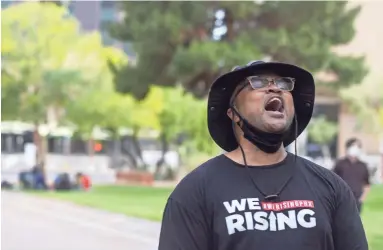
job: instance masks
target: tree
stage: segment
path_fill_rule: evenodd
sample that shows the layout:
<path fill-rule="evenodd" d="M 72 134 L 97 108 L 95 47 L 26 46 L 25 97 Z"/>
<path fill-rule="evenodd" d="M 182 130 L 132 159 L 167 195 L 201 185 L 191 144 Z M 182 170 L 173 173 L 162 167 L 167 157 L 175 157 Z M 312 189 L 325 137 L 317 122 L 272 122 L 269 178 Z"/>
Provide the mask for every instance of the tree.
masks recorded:
<path fill-rule="evenodd" d="M 60 7 L 51 3 L 40 4 L 35 2 L 14 5 L 2 11 L 2 73 L 6 73 L 2 77 L 6 83 L 2 87 L 3 94 L 2 99 L 3 103 L 2 110 L 6 116 L 5 119 L 21 119 L 35 124 L 35 142 L 38 148 L 38 162 L 44 161 L 44 142 L 38 130 L 40 124 L 48 122 L 54 126 L 64 115 L 63 107 L 69 102 L 76 100 L 77 94 L 85 88 L 88 81 L 89 74 L 83 74 L 85 70 L 92 68 L 98 60 L 97 55 L 94 51 L 97 40 L 93 34 L 85 36 L 80 33 L 78 22 L 74 18 L 68 17 L 66 8 Z M 55 118 L 51 122 L 48 116 L 49 113 L 54 113 Z M 101 38 L 99 43 L 101 46 Z"/>
<path fill-rule="evenodd" d="M 381 133 L 383 137 L 383 122 L 381 116 L 378 114 L 381 114 L 383 109 L 383 76 L 379 75 L 369 75 L 365 80 L 365 81 L 360 84 L 352 86 L 341 91 L 340 94 L 343 100 L 347 103 L 349 108 L 351 112 L 355 113 L 359 119 L 364 124 L 361 126 L 370 131 L 380 133 Z"/>
<path fill-rule="evenodd" d="M 82 68 L 82 76 L 86 79 L 85 88 L 80 88 L 74 99 L 66 104 L 66 116 L 68 120 L 77 126 L 77 128 L 85 138 L 90 139 L 92 131 L 96 125 L 105 124 L 108 119 L 106 116 L 108 114 L 113 115 L 111 108 L 115 107 L 115 103 L 121 101 L 121 96 L 115 93 L 113 85 L 113 76 L 108 66 L 107 62 L 112 61 L 118 68 L 128 63 L 128 60 L 126 56 L 121 50 L 111 47 L 102 48 L 101 39 L 99 35 L 90 37 L 88 35 L 77 48 L 83 51 L 87 54 L 86 49 L 93 49 L 93 52 L 89 51 L 93 57 L 88 59 L 96 61 L 88 62 L 91 67 L 87 68 L 82 67 L 82 62 L 80 58 L 74 57 L 74 60 L 81 63 L 75 67 Z M 109 121 L 112 127 L 116 127 L 115 123 L 119 123 L 113 119 L 109 119 Z M 82 56 L 80 55 L 72 55 L 75 56 Z"/>
<path fill-rule="evenodd" d="M 328 144 L 332 141 L 338 130 L 337 124 L 329 121 L 323 116 L 318 116 L 320 117 L 313 118 L 308 127 L 308 134 L 311 139 L 322 147 L 321 149 L 322 153 L 325 158 L 331 158 L 331 156 Z"/>
<path fill-rule="evenodd" d="M 158 118 L 160 135 L 159 138 L 161 144 L 162 156 L 157 163 L 156 173 L 159 174 L 165 162 L 165 155 L 170 149 L 172 145 L 177 145 L 178 151 L 183 147 L 187 147 L 188 149 L 208 153 L 212 153 L 212 149 L 217 148 L 209 137 L 207 129 L 206 118 L 206 108 L 205 101 L 197 99 L 183 89 L 182 86 L 170 87 L 163 87 L 151 86 L 149 96 L 162 96 L 162 109 L 157 109 L 161 112 L 157 113 Z"/>
<path fill-rule="evenodd" d="M 7 73 L 7 85 L 2 85 L 2 89 L 6 95 L 2 100 L 5 113 L 9 118 L 17 119 L 22 117 L 24 119 L 36 123 L 35 139 L 38 149 L 38 162 L 42 161 L 42 143 L 37 129 L 39 124 L 45 121 L 47 106 L 45 100 L 48 99 L 53 100 L 46 93 L 45 85 L 47 78 L 51 78 L 52 74 L 58 69 L 52 66 L 52 64 L 57 65 L 62 59 L 69 43 L 69 38 L 73 38 L 76 34 L 76 23 L 70 20 L 63 21 L 64 10 L 47 5 L 43 7 L 36 3 L 30 4 L 19 4 L 8 8 L 2 11 L 2 33 L 4 40 L 2 46 L 2 59 L 4 66 L 2 71 Z M 61 89 L 53 95 L 61 93 Z"/>
<path fill-rule="evenodd" d="M 160 129 L 159 114 L 162 112 L 164 99 L 163 92 L 157 88 L 152 88 L 144 100 L 138 100 L 129 94 L 129 98 L 132 100 L 133 106 L 131 109 L 125 111 L 130 120 L 129 128 L 133 129 L 130 137 L 133 147 L 134 153 L 138 156 L 139 164 L 142 169 L 146 169 L 148 167 L 144 160 L 142 153 L 141 145 L 139 142 L 140 135 L 148 131 L 157 131 Z"/>
<path fill-rule="evenodd" d="M 78 100 L 67 105 L 67 115 L 69 120 L 75 124 L 85 137 L 90 140 L 90 144 L 92 144 L 92 131 L 97 126 L 107 130 L 113 140 L 113 148 L 111 156 L 111 166 L 115 166 L 120 165 L 122 155 L 121 148 L 128 157 L 129 164 L 134 168 L 140 167 L 145 168 L 145 163 L 142 156 L 141 148 L 139 142 L 139 134 L 142 129 L 159 129 L 158 114 L 162 108 L 162 96 L 155 92 L 150 93 L 145 100 L 138 101 L 131 96 L 118 93 L 114 90 L 112 81 L 110 80 L 104 88 L 100 88 L 96 84 L 86 92 L 84 91 Z M 121 129 L 125 128 L 131 130 L 130 137 L 134 148 L 125 149 L 124 145 L 121 145 Z"/>
<path fill-rule="evenodd" d="M 324 72 L 335 75 L 333 82 L 326 82 L 326 85 L 337 89 L 360 82 L 366 73 L 362 57 L 339 56 L 332 52 L 332 47 L 348 43 L 354 36 L 353 22 L 359 11 L 360 7 L 346 8 L 347 2 L 287 2 L 283 1 L 241 2 L 216 2 L 212 1 L 196 2 L 131 2 L 127 1 L 120 4 L 125 20 L 110 26 L 111 35 L 120 40 L 131 42 L 138 56 L 137 66 L 129 65 L 116 73 L 116 90 L 125 93 L 131 93 L 137 98 L 144 98 L 148 92 L 150 85 L 173 86 L 181 83 L 185 89 L 198 97 L 205 97 L 212 82 L 221 73 L 229 70 L 235 65 L 241 65 L 255 59 L 269 58 L 276 61 L 284 61 L 300 65 L 313 72 Z"/>
<path fill-rule="evenodd" d="M 193 107 L 194 102 L 194 98 L 189 94 L 184 92 L 181 86 L 174 87 L 166 87 L 160 88 L 152 85 L 151 90 L 158 89 L 157 91 L 161 91 L 163 96 L 163 108 L 159 114 L 158 118 L 159 120 L 159 126 L 160 134 L 159 138 L 161 145 L 162 155 L 157 164 L 156 171 L 158 175 L 160 171 L 165 162 L 165 154 L 169 151 L 171 144 L 175 144 L 180 145 L 182 136 L 186 134 L 187 127 L 189 126 L 192 119 L 195 119 L 194 115 L 195 107 Z M 193 114 L 190 112 L 193 111 Z"/>
<path fill-rule="evenodd" d="M 97 126 L 107 130 L 113 140 L 113 152 L 111 156 L 111 166 L 115 166 L 120 157 L 120 138 L 119 129 L 127 126 L 131 126 L 133 122 L 132 116 L 129 115 L 135 107 L 135 100 L 129 96 L 125 96 L 115 91 L 113 85 L 113 75 L 108 66 L 108 61 L 111 61 L 118 68 L 128 63 L 128 59 L 125 54 L 121 50 L 111 47 L 102 48 L 100 36 L 96 36 L 98 40 L 97 49 L 89 44 L 83 44 L 87 47 L 94 48 L 100 57 L 99 59 L 92 69 L 82 71 L 89 74 L 87 86 L 87 89 L 82 91 L 78 94 L 76 99 L 66 105 L 66 116 L 69 122 L 75 125 L 83 138 L 88 140 L 89 152 L 93 156 L 93 146 L 94 142 L 93 133 Z M 130 161 L 135 162 L 134 156 L 130 154 Z"/>

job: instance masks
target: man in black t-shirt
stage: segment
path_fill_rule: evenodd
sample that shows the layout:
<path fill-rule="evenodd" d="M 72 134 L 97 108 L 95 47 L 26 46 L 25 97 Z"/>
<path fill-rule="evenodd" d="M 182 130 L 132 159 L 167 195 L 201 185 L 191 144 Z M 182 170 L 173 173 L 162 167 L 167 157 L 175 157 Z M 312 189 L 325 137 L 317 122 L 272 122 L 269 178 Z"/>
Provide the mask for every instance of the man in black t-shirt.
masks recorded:
<path fill-rule="evenodd" d="M 368 168 L 366 164 L 360 160 L 360 156 L 362 152 L 362 146 L 361 141 L 355 138 L 350 138 L 346 143 L 346 152 L 347 156 L 337 161 L 334 168 L 334 172 L 340 176 L 350 187 L 352 191 L 357 202 L 359 212 L 361 212 L 362 204 L 366 197 L 368 193 L 370 188 L 369 173 Z"/>
<path fill-rule="evenodd" d="M 206 162 L 187 175 L 177 186 L 169 198 L 164 211 L 159 244 L 159 250 L 343 250 L 368 250 L 368 245 L 353 193 L 345 182 L 332 172 L 298 156 L 286 152 L 284 148 L 294 141 L 307 126 L 312 116 L 315 93 L 314 79 L 310 73 L 303 69 L 290 64 L 255 61 L 243 67 L 236 67 L 230 72 L 221 76 L 212 84 L 208 101 L 208 129 L 213 140 L 228 153 L 220 155 Z"/>

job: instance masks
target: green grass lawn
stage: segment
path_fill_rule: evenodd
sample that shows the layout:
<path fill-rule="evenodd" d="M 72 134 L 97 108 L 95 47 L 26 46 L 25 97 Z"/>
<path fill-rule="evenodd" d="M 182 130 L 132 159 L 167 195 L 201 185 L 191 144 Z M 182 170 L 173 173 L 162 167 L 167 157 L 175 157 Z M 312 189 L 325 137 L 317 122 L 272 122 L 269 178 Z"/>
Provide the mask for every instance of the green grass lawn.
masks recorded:
<path fill-rule="evenodd" d="M 363 222 L 369 242 L 370 250 L 383 250 L 383 185 L 373 187 L 362 210 L 362 218 Z"/>
<path fill-rule="evenodd" d="M 74 192 L 68 193 L 62 192 L 36 193 L 37 195 L 50 198 L 54 198 L 72 202 L 78 204 L 106 210 L 108 211 L 126 214 L 126 215 L 160 221 L 162 216 L 163 209 L 167 198 L 173 189 L 169 188 L 158 188 L 142 187 L 120 186 L 96 186 L 89 192 Z M 373 187 L 367 201 L 363 208 L 363 212 L 362 217 L 370 245 L 370 250 L 383 250 L 383 185 Z"/>

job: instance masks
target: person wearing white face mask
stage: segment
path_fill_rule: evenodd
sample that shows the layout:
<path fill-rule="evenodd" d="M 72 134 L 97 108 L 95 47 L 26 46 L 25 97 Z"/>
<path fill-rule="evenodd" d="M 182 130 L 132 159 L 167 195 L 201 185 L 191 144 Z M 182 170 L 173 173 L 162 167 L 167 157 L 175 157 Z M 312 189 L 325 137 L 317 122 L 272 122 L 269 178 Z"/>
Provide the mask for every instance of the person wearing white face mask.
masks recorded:
<path fill-rule="evenodd" d="M 361 142 L 355 138 L 350 138 L 346 143 L 346 157 L 341 159 L 337 161 L 333 170 L 337 174 L 349 185 L 354 194 L 358 207 L 360 213 L 361 211 L 362 205 L 370 189 L 369 172 L 366 164 L 361 161 L 361 156 L 363 152 Z"/>

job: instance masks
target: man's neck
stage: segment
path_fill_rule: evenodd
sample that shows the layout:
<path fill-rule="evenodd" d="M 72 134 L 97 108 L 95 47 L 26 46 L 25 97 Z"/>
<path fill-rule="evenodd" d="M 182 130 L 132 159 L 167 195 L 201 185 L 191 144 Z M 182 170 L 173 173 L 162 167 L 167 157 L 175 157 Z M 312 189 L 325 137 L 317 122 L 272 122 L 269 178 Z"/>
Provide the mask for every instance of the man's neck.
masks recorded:
<path fill-rule="evenodd" d="M 241 145 L 245 154 L 247 166 L 259 166 L 270 165 L 278 163 L 284 160 L 287 155 L 287 153 L 283 146 L 283 145 L 274 153 L 267 153 L 262 151 L 255 146 L 249 142 L 245 142 L 240 144 Z M 234 161 L 239 163 L 244 164 L 242 153 L 239 147 L 237 149 L 226 154 L 226 156 Z"/>

